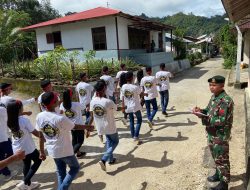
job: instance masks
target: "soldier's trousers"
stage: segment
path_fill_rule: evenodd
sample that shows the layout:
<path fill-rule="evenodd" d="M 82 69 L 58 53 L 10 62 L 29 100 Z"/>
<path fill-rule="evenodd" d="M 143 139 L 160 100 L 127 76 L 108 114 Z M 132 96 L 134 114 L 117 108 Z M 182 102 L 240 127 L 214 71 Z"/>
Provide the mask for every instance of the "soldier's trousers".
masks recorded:
<path fill-rule="evenodd" d="M 208 136 L 208 145 L 209 147 L 213 158 L 216 166 L 216 171 L 219 176 L 220 180 L 225 182 L 228 183 L 230 182 L 230 171 L 229 152 L 229 145 L 228 141 L 223 141 L 218 138 L 220 137 L 216 137 L 209 135 Z"/>

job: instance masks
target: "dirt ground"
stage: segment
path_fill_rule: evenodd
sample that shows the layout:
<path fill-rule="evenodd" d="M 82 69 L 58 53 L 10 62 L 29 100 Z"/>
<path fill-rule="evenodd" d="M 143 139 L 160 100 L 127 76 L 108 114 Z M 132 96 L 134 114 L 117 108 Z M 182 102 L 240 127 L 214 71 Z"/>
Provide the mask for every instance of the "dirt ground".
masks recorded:
<path fill-rule="evenodd" d="M 136 146 L 130 136 L 129 129 L 120 122 L 121 113 L 117 113 L 116 118 L 120 141 L 115 153 L 118 163 L 111 166 L 107 165 L 107 173 L 103 172 L 98 164 L 104 149 L 104 145 L 100 142 L 98 137 L 94 131 L 86 141 L 81 149 L 87 152 L 87 156 L 79 160 L 81 167 L 80 173 L 74 181 L 70 189 L 75 190 L 85 189 L 86 190 L 99 190 L 103 189 L 112 190 L 202 190 L 209 186 L 214 185 L 206 183 L 206 178 L 209 174 L 214 172 L 209 154 L 205 154 L 206 146 L 206 134 L 200 120 L 188 111 L 189 108 L 195 106 L 205 107 L 211 95 L 208 86 L 207 79 L 214 75 L 222 75 L 227 76 L 228 71 L 222 69 L 222 59 L 210 59 L 210 60 L 177 75 L 171 81 L 170 97 L 168 117 L 162 116 L 160 109 L 155 118 L 155 122 L 154 130 L 150 130 L 146 122 L 146 117 L 145 108 L 143 111 L 144 121 L 141 128 L 141 137 L 143 144 Z M 236 90 L 230 87 L 225 89 L 233 98 L 235 103 L 234 122 L 234 126 L 232 132 L 232 139 L 230 143 L 230 156 L 232 181 L 230 184 L 231 190 L 244 190 L 244 185 L 243 180 L 245 173 L 245 157 L 244 152 L 245 144 L 245 125 L 244 94 L 244 90 Z M 49 157 L 46 158 L 32 180 L 41 183 L 40 189 L 56 189 L 56 177 L 54 161 Z M 1 189 L 6 190 L 10 190 L 15 189 L 15 185 L 22 179 L 22 162 L 10 166 L 19 170 L 20 174 L 11 181 L 1 185 Z M 37 104 L 26 106 L 26 110 L 32 110 L 33 114 L 30 118 L 33 124 L 35 124 L 35 117 L 38 112 Z M 30 97 L 16 92 L 12 95 L 22 100 L 23 99 Z"/>

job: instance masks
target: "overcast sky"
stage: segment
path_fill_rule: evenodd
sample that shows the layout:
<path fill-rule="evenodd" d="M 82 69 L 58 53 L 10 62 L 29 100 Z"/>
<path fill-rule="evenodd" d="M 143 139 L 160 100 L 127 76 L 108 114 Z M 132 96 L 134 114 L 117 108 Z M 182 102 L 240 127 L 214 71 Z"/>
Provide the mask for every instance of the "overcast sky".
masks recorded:
<path fill-rule="evenodd" d="M 190 13 L 191 12 L 196 15 L 206 16 L 209 17 L 217 14 L 221 15 L 225 12 L 222 4 L 220 0 L 51 0 L 52 6 L 59 11 L 62 15 L 67 12 L 71 11 L 72 12 L 78 12 L 97 7 L 102 6 L 107 8 L 107 1 L 108 1 L 110 8 L 118 9 L 126 13 L 134 15 L 140 15 L 142 12 L 149 16 L 156 16 L 160 17 L 174 14 L 178 12 Z"/>

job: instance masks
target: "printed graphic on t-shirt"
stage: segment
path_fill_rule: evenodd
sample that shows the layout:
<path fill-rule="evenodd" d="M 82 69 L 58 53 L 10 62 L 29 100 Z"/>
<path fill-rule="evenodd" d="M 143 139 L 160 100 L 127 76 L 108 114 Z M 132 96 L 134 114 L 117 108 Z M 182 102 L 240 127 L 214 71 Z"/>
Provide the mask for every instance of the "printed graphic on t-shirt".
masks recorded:
<path fill-rule="evenodd" d="M 22 130 L 18 130 L 20 131 L 12 132 L 14 140 L 15 139 L 16 140 L 20 139 L 24 136 L 24 132 Z"/>
<path fill-rule="evenodd" d="M 0 102 L 0 107 L 2 107 L 6 108 L 5 104 L 1 103 Z"/>
<path fill-rule="evenodd" d="M 166 81 L 167 79 L 168 78 L 164 76 L 160 76 L 160 81 Z"/>
<path fill-rule="evenodd" d="M 153 85 L 153 83 L 149 81 L 146 81 L 144 85 L 147 89 L 150 89 Z"/>
<path fill-rule="evenodd" d="M 133 98 L 133 94 L 134 96 L 133 92 L 129 91 L 130 90 L 125 90 L 124 94 L 125 98 L 129 99 Z"/>
<path fill-rule="evenodd" d="M 105 82 L 107 87 L 109 85 L 109 81 L 107 80 Z"/>
<path fill-rule="evenodd" d="M 76 113 L 72 110 L 66 110 L 65 113 L 66 117 L 70 118 L 71 119 L 75 117 L 76 115 Z"/>
<path fill-rule="evenodd" d="M 79 89 L 79 92 L 80 96 L 85 96 L 87 93 L 85 89 Z"/>
<path fill-rule="evenodd" d="M 94 113 L 96 117 L 102 118 L 104 116 L 105 112 L 105 110 L 103 106 L 99 105 L 94 105 L 93 110 Z"/>
<path fill-rule="evenodd" d="M 43 133 L 49 138 L 52 139 L 57 138 L 59 135 L 59 129 L 56 127 L 52 127 L 52 124 L 48 123 L 46 123 L 42 128 Z"/>

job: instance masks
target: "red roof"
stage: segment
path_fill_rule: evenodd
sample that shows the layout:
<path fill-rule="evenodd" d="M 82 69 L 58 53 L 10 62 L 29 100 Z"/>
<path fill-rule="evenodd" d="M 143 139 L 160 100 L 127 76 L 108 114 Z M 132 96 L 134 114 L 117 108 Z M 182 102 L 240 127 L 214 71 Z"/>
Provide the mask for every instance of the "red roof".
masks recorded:
<path fill-rule="evenodd" d="M 28 30 L 43 27 L 51 25 L 55 25 L 60 24 L 72 22 L 84 20 L 101 17 L 107 16 L 114 15 L 121 13 L 121 11 L 108 8 L 100 7 L 98 7 L 96 8 L 81 12 L 55 19 L 40 23 L 23 28 L 21 29 L 24 30 Z"/>

